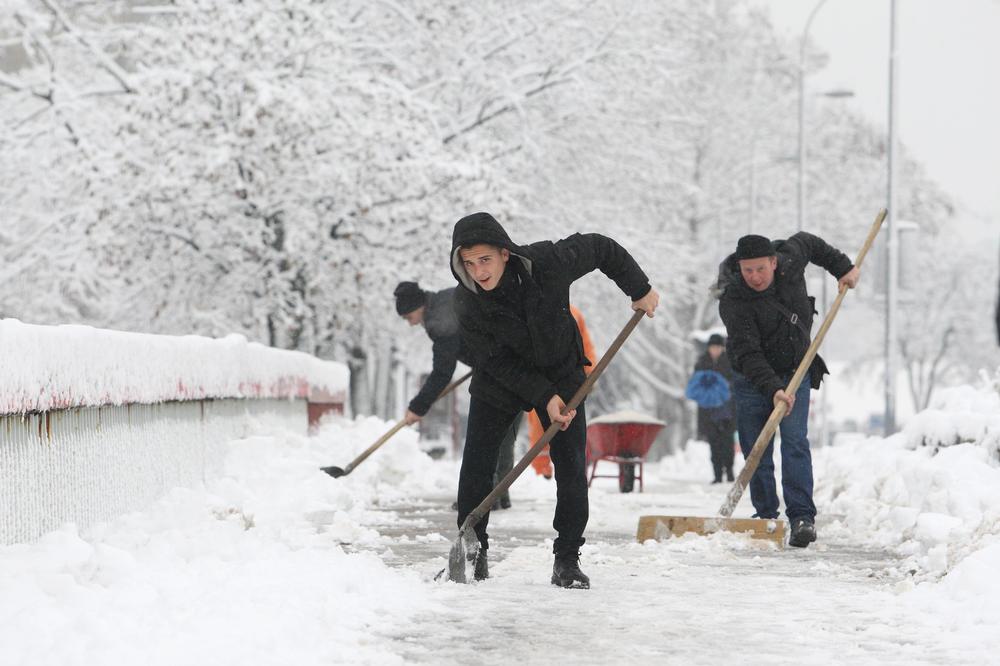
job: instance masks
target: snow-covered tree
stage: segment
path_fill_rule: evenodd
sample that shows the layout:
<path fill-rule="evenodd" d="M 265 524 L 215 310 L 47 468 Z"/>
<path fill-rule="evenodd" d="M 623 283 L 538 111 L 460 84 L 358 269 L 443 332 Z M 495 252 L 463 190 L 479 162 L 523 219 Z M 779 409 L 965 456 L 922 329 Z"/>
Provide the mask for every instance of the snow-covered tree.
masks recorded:
<path fill-rule="evenodd" d="M 742 233 L 752 230 L 779 238 L 795 231 L 798 46 L 779 39 L 765 16 L 745 2 L 544 0 L 533 3 L 499 0 L 475 3 L 249 0 L 238 3 L 178 0 L 138 14 L 126 5 L 85 0 L 9 0 L 0 16 L 0 39 L 24 63 L 0 73 L 3 276 L 9 285 L 0 306 L 5 315 L 45 322 L 75 321 L 143 331 L 215 334 L 242 332 L 252 339 L 346 360 L 353 366 L 356 410 L 388 415 L 394 364 L 405 362 L 415 338 L 404 334 L 389 300 L 395 281 L 414 278 L 435 289 L 453 283 L 447 266 L 451 224 L 464 213 L 489 209 L 523 242 L 583 231 L 604 231 L 631 250 L 665 298 L 658 317 L 642 324 L 602 383 L 593 403 L 602 410 L 628 404 L 684 424 L 689 407 L 681 394 L 696 353 L 690 334 L 718 323 L 709 290 L 719 262 Z M 807 227 L 851 252 L 884 199 L 884 140 L 851 110 L 828 104 L 810 107 Z M 608 342 L 628 317 L 627 302 L 606 279 L 583 280 L 574 293 L 599 343 Z M 904 162 L 900 202 L 905 217 L 946 222 L 951 208 L 911 161 Z M 823 54 L 812 51 L 808 69 L 823 67 Z M 682 442 L 688 429 L 669 429 Z"/>

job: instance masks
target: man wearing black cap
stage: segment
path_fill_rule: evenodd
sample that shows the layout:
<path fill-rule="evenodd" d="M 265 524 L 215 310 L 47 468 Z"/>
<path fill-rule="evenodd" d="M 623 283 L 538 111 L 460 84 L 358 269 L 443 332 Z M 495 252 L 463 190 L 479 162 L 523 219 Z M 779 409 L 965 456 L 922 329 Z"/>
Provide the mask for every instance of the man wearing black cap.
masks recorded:
<path fill-rule="evenodd" d="M 578 327 L 569 309 L 569 289 L 573 281 L 598 268 L 632 300 L 632 308 L 653 315 L 659 297 L 631 255 L 614 240 L 598 234 L 576 234 L 554 243 L 545 241 L 522 246 L 515 245 L 498 222 L 489 213 L 475 213 L 457 221 L 453 234 L 451 269 L 459 283 L 454 299 L 464 346 L 472 358 L 471 398 L 465 449 L 459 481 L 459 525 L 492 489 L 490 482 L 502 434 L 520 411 L 533 408 L 546 428 L 553 422 L 560 424 L 560 431 L 552 440 L 550 450 L 557 486 L 557 502 L 552 526 L 559 533 L 553 545 L 554 561 L 551 583 L 564 587 L 589 588 L 589 579 L 579 568 L 579 557 L 589 513 L 585 455 L 586 445 L 585 403 L 562 415 L 566 403 L 584 382 L 586 360 Z M 488 513 L 476 526 L 480 547 L 474 555 L 476 580 L 489 576 L 486 562 Z"/>
<path fill-rule="evenodd" d="M 410 402 L 404 418 L 408 425 L 416 423 L 425 415 L 438 396 L 451 380 L 459 357 L 460 343 L 457 320 L 453 310 L 454 288 L 428 293 L 415 282 L 404 281 L 399 283 L 394 291 L 396 312 L 412 326 L 423 325 L 433 344 L 432 351 L 433 364 L 432 369 L 419 392 Z"/>
<path fill-rule="evenodd" d="M 719 311 L 728 333 L 727 349 L 735 373 L 734 388 L 737 410 L 737 429 L 742 452 L 748 455 L 771 412 L 782 401 L 788 405 L 788 413 L 781 423 L 782 486 L 786 515 L 791 524 L 790 545 L 803 548 L 816 539 L 812 465 L 807 432 L 810 388 L 818 388 L 827 368 L 818 354 L 810 366 L 809 381 L 804 381 L 795 395 L 788 395 L 784 389 L 810 345 L 815 299 L 807 294 L 804 272 L 810 262 L 822 267 L 838 279 L 839 284 L 854 288 L 860 275 L 847 256 L 815 235 L 800 231 L 785 241 L 772 241 L 760 235 L 748 235 L 739 239 L 736 252 L 721 263 L 719 276 L 720 298 Z M 775 484 L 772 439 L 750 483 L 751 498 L 758 518 L 777 518 L 779 502 Z"/>
<path fill-rule="evenodd" d="M 396 312 L 412 326 L 423 325 L 432 342 L 432 369 L 419 392 L 410 402 L 404 418 L 407 424 L 415 423 L 425 416 L 434 402 L 451 380 L 458 361 L 468 362 L 461 350 L 458 322 L 454 309 L 454 287 L 435 292 L 426 292 L 415 282 L 404 281 L 399 283 L 394 291 Z M 495 473 L 496 482 L 506 475 L 513 466 L 513 450 L 520 418 L 520 412 L 504 437 Z M 496 508 L 505 509 L 512 507 L 509 492 L 505 492 L 498 500 Z"/>
<path fill-rule="evenodd" d="M 706 350 L 695 364 L 695 378 L 700 373 L 717 373 L 718 377 L 712 376 L 707 377 L 722 384 L 728 389 L 725 401 L 720 404 L 699 405 L 697 416 L 697 428 L 699 438 L 709 443 L 713 470 L 713 483 L 722 483 L 724 471 L 728 481 L 733 481 L 735 416 L 731 391 L 733 372 L 728 356 L 725 352 L 725 339 L 720 334 L 712 334 L 709 338 Z"/>

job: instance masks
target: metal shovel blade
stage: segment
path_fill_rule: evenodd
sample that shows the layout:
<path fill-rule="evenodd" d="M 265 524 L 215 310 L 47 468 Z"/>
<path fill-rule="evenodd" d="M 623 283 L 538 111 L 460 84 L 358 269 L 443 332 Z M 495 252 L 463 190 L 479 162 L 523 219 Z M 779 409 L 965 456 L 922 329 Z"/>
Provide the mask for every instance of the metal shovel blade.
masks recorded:
<path fill-rule="evenodd" d="M 319 468 L 329 475 L 334 478 L 338 478 L 348 473 L 342 468 L 337 466 L 327 466 Z"/>
<path fill-rule="evenodd" d="M 465 569 L 466 557 L 467 553 L 463 536 L 460 532 L 449 553 L 448 564 L 448 579 L 453 582 L 465 584 L 467 581 Z"/>

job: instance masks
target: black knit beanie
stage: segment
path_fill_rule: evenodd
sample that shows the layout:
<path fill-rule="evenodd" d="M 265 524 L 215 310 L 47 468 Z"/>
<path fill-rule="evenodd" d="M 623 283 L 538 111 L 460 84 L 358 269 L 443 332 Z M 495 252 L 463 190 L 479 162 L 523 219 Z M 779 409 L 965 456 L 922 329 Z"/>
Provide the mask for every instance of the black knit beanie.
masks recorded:
<path fill-rule="evenodd" d="M 406 315 L 416 310 L 426 304 L 426 292 L 422 290 L 416 282 L 411 282 L 405 281 L 399 283 L 394 291 L 396 310 L 400 316 Z"/>
<path fill-rule="evenodd" d="M 775 256 L 776 253 L 769 239 L 763 236 L 750 234 L 743 236 L 738 240 L 736 254 L 736 259 L 741 260 Z"/>

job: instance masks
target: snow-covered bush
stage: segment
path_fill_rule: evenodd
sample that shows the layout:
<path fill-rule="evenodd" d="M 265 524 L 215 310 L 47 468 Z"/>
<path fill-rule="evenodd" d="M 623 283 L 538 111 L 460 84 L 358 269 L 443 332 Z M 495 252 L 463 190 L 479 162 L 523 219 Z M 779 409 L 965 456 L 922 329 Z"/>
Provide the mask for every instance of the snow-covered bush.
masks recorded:
<path fill-rule="evenodd" d="M 832 529 L 854 531 L 872 544 L 895 550 L 903 559 L 902 565 L 920 578 L 943 576 L 968 555 L 1000 541 L 1000 459 L 997 454 L 1000 443 L 1000 397 L 992 383 L 985 382 L 977 388 L 965 386 L 940 392 L 932 408 L 916 415 L 900 433 L 885 439 L 871 438 L 828 448 L 817 453 L 816 502 L 823 512 L 838 516 Z"/>

